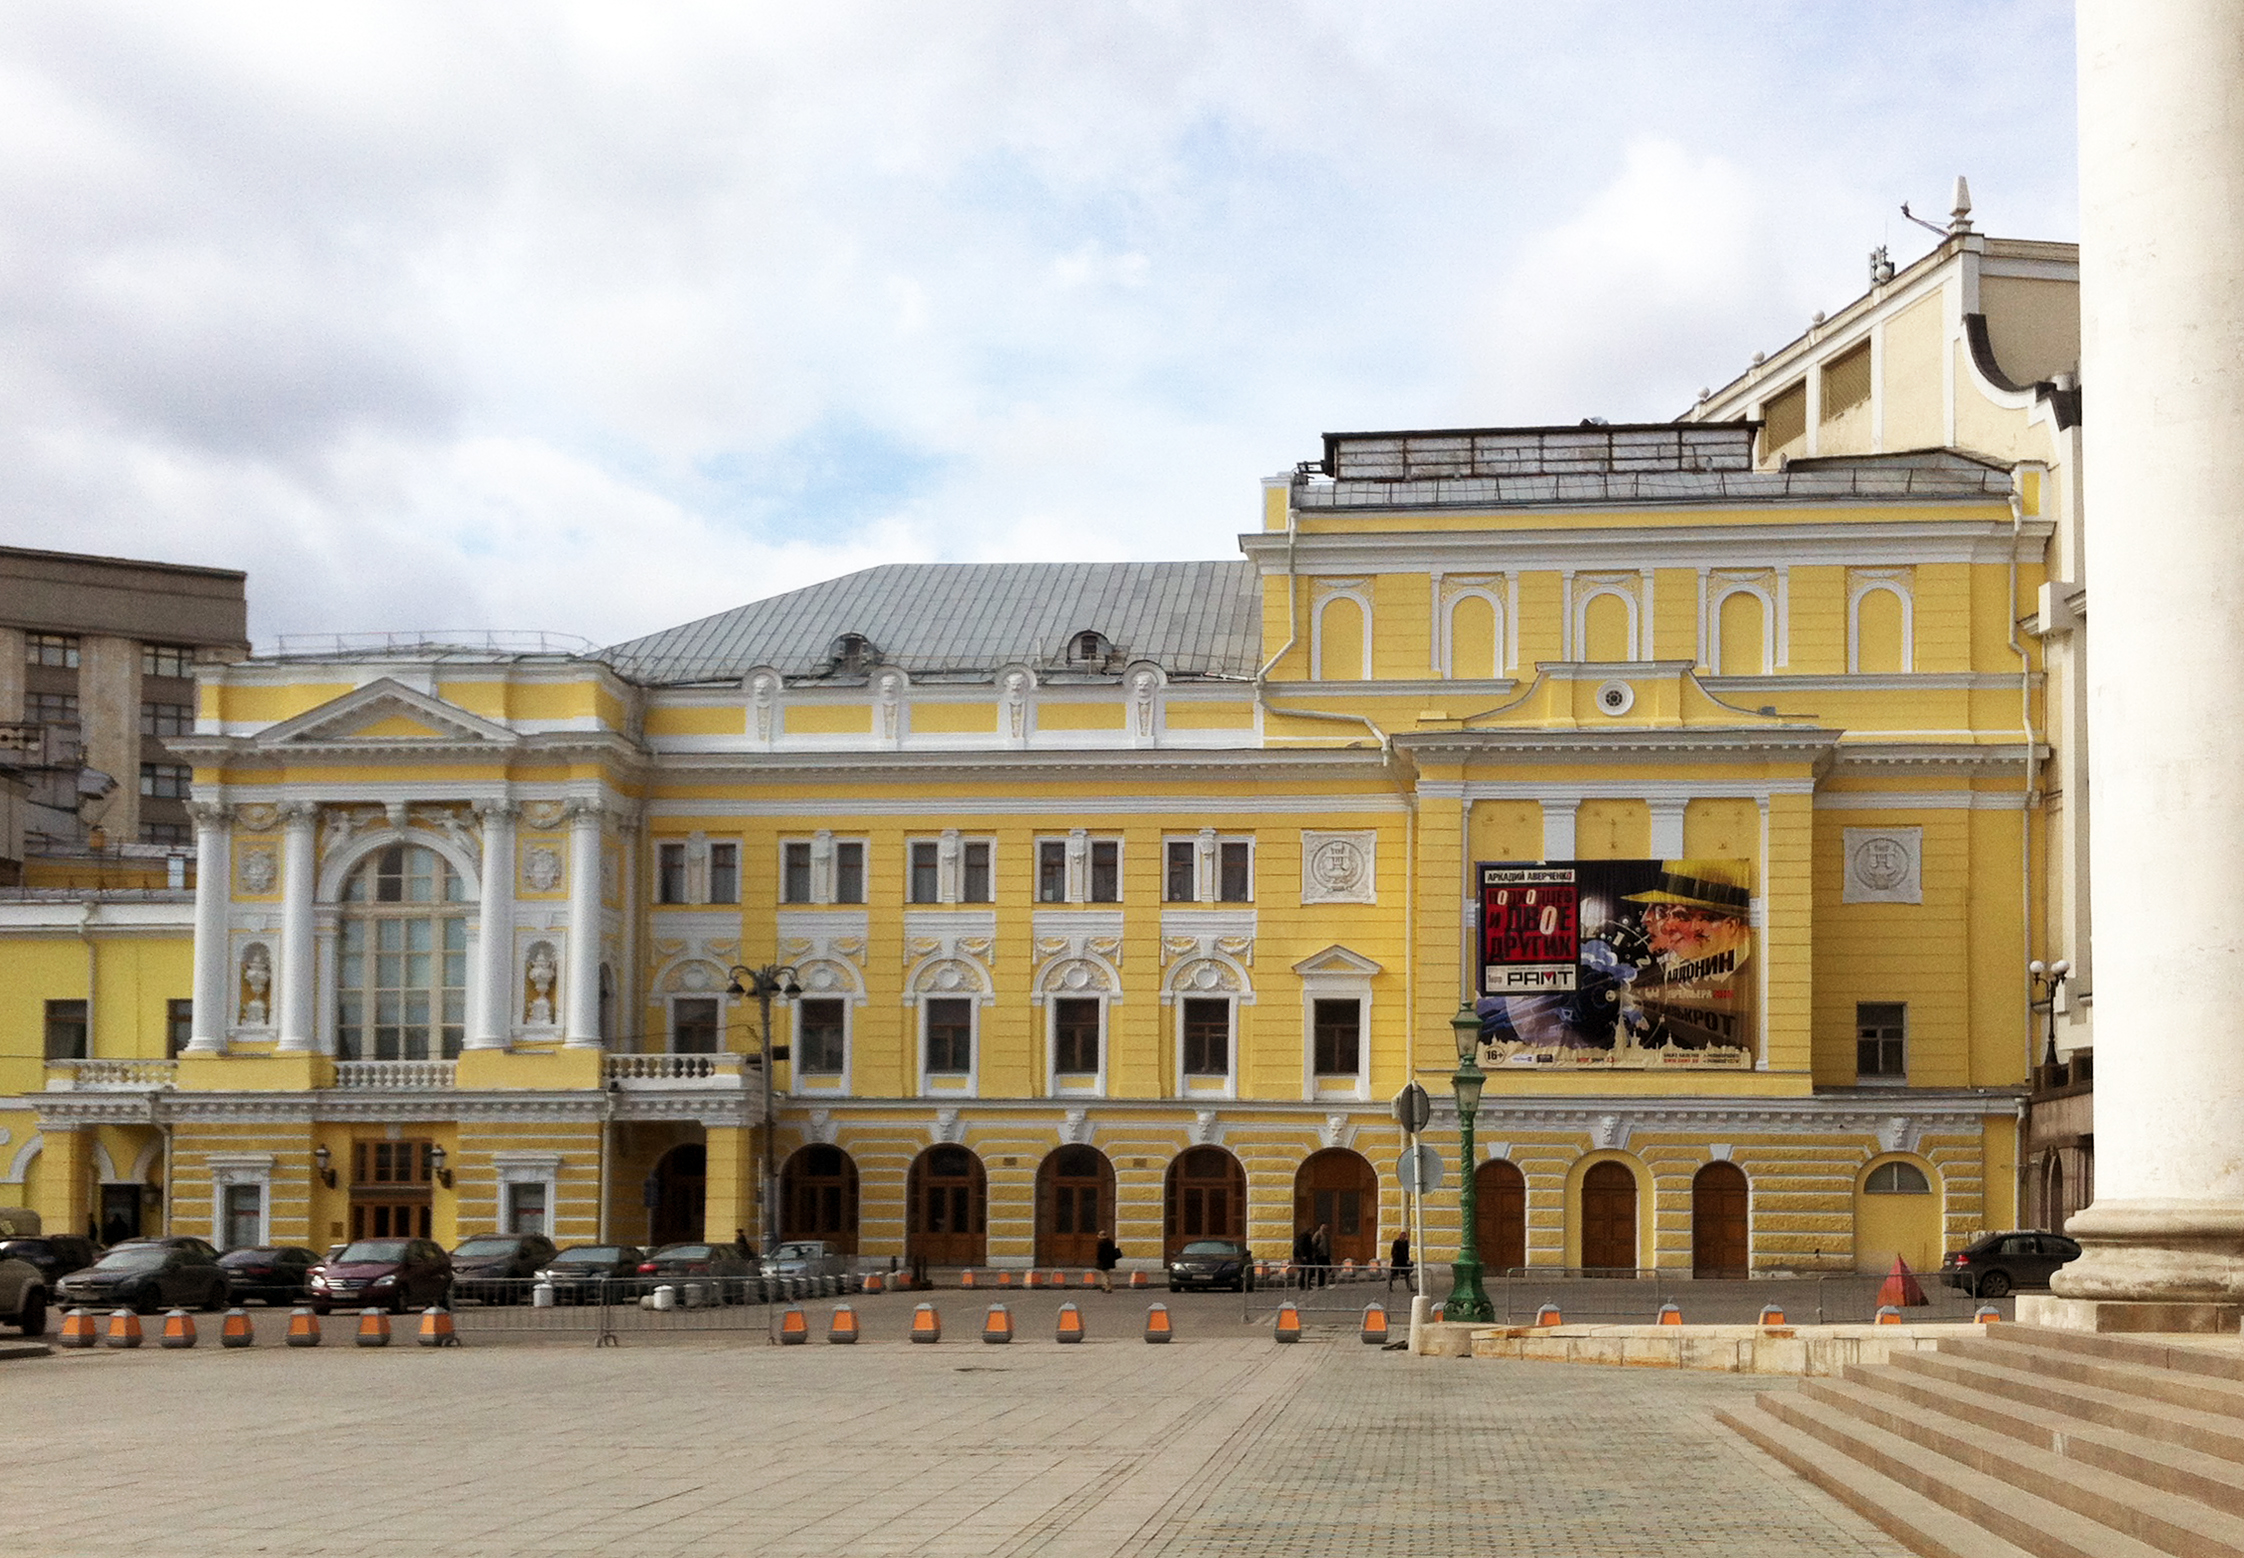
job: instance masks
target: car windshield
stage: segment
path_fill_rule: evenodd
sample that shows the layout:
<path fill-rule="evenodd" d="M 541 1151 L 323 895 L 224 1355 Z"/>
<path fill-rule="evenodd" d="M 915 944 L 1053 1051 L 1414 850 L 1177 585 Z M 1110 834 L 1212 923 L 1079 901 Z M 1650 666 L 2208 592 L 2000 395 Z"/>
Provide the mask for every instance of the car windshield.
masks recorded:
<path fill-rule="evenodd" d="M 777 1259 L 791 1259 L 814 1260 L 822 1257 L 824 1253 L 823 1245 L 816 1243 L 790 1243 L 782 1245 L 776 1253 Z"/>
<path fill-rule="evenodd" d="M 1239 1246 L 1223 1241 L 1196 1241 L 1187 1244 L 1181 1253 L 1186 1256 L 1201 1256 L 1236 1257 L 1241 1253 Z"/>
<path fill-rule="evenodd" d="M 170 1252 L 161 1246 L 132 1246 L 118 1248 L 105 1254 L 98 1263 L 98 1268 L 107 1271 L 127 1271 L 152 1269 L 161 1266 Z"/>
<path fill-rule="evenodd" d="M 400 1239 L 358 1240 L 346 1246 L 336 1258 L 338 1264 L 375 1263 L 396 1263 L 405 1259 L 408 1241 Z"/>
<path fill-rule="evenodd" d="M 552 1265 L 577 1265 L 612 1264 L 624 1257 L 624 1251 L 619 1247 L 575 1247 L 562 1252 L 554 1258 Z"/>
<path fill-rule="evenodd" d="M 656 1259 L 663 1260 L 706 1260 L 712 1257 L 712 1247 L 704 1244 L 682 1244 L 668 1247 L 657 1252 Z"/>
<path fill-rule="evenodd" d="M 517 1249 L 517 1241 L 511 1238 L 499 1237 L 481 1237 L 470 1239 L 460 1245 L 454 1253 L 458 1256 L 472 1258 L 511 1255 Z"/>
<path fill-rule="evenodd" d="M 243 1248 L 227 1252 L 220 1259 L 220 1264 L 230 1267 L 259 1264 L 269 1264 L 278 1259 L 278 1251 L 268 1248 Z"/>

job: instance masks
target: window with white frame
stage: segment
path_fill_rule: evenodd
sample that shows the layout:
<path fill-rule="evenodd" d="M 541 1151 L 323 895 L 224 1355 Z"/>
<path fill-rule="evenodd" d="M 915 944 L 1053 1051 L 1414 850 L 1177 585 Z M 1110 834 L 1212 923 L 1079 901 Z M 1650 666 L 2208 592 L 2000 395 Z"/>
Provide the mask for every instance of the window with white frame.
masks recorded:
<path fill-rule="evenodd" d="M 1229 998 L 1187 998 L 1182 1001 L 1182 1070 L 1187 1077 L 1221 1077 L 1230 1074 L 1234 1004 Z"/>
<path fill-rule="evenodd" d="M 1319 1078 L 1346 1077 L 1352 1080 L 1361 1068 L 1363 1003 L 1358 997 L 1318 998 L 1312 1001 L 1312 1047 L 1314 1072 Z"/>
<path fill-rule="evenodd" d="M 796 1005 L 794 1069 L 797 1075 L 834 1075 L 846 1070 L 847 1001 L 836 998 L 802 998 Z"/>
<path fill-rule="evenodd" d="M 740 846 L 736 841 L 712 842 L 709 847 L 708 900 L 711 904 L 737 904 L 740 900 Z"/>
<path fill-rule="evenodd" d="M 1065 839 L 1043 839 L 1036 844 L 1036 901 L 1040 903 L 1061 903 L 1067 901 L 1067 847 Z"/>
<path fill-rule="evenodd" d="M 963 903 L 990 903 L 994 901 L 993 862 L 993 844 L 986 840 L 968 840 L 961 845 L 959 901 Z"/>
<path fill-rule="evenodd" d="M 937 840 L 920 840 L 909 843 L 907 867 L 908 903 L 931 905 L 942 902 L 941 889 L 940 846 Z"/>
<path fill-rule="evenodd" d="M 814 901 L 812 847 L 810 840 L 792 840 L 781 843 L 781 901 L 794 904 L 806 904 Z"/>
<path fill-rule="evenodd" d="M 222 1186 L 223 1204 L 222 1248 L 228 1250 L 255 1248 L 263 1243 L 265 1186 L 258 1183 L 233 1183 Z"/>
<path fill-rule="evenodd" d="M 678 997 L 671 1002 L 671 1052 L 677 1054 L 713 1054 L 722 1051 L 722 1001 L 714 997 Z"/>
<path fill-rule="evenodd" d="M 549 1226 L 548 1187 L 543 1180 L 511 1182 L 505 1185 L 505 1231 L 518 1235 L 547 1235 Z"/>
<path fill-rule="evenodd" d="M 687 846 L 683 841 L 657 843 L 656 855 L 655 901 L 659 904 L 685 904 L 688 900 L 687 865 Z"/>
<path fill-rule="evenodd" d="M 975 1002 L 971 998 L 949 997 L 930 997 L 921 1002 L 925 1071 L 930 1074 L 954 1074 L 970 1072 L 973 1068 L 974 1023 Z"/>
<path fill-rule="evenodd" d="M 1121 901 L 1121 840 L 1110 839 L 1093 839 L 1088 842 L 1088 879 L 1086 885 L 1085 900 L 1096 903 L 1115 903 Z"/>
<path fill-rule="evenodd" d="M 1223 837 L 1208 829 L 1193 837 L 1171 837 L 1163 841 L 1163 899 L 1173 903 L 1209 902 L 1248 903 L 1253 901 L 1253 839 L 1246 837 Z"/>
<path fill-rule="evenodd" d="M 1061 997 L 1050 1001 L 1053 1038 L 1053 1071 L 1055 1075 L 1091 1074 L 1100 1071 L 1105 1002 L 1099 998 Z"/>
<path fill-rule="evenodd" d="M 861 840 L 842 840 L 834 843 L 832 901 L 838 904 L 862 904 L 866 902 L 866 844 Z"/>

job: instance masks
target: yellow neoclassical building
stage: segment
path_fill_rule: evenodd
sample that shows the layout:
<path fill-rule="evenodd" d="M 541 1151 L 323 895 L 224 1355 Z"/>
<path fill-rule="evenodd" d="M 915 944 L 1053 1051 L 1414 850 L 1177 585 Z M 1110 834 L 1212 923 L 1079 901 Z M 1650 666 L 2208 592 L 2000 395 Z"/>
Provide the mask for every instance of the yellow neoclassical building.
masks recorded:
<path fill-rule="evenodd" d="M 1341 434 L 1265 489 L 1233 561 L 880 566 L 590 654 L 423 643 L 206 666 L 191 760 L 197 868 L 192 904 L 149 906 L 166 940 L 139 1002 L 192 998 L 176 1058 L 140 1023 L 94 1027 L 84 1060 L 39 1060 L 30 992 L 0 1013 L 19 1132 L 1 1189 L 75 1225 L 114 1175 L 144 1184 L 169 1226 L 231 1242 L 536 1227 L 565 1242 L 785 1232 L 940 1265 L 1085 1264 L 1102 1228 L 1139 1262 L 1200 1234 L 1240 1234 L 1271 1256 L 1323 1223 L 1339 1258 L 1374 1259 L 1403 1225 L 1389 1098 L 1415 1076 L 1429 1085 L 1452 1178 L 1426 1205 L 1428 1256 L 1456 1245 L 1452 1019 L 1471 1002 L 1490 1075 L 1478 1122 L 1479 1239 L 1494 1266 L 1876 1269 L 2015 1221 L 2032 1044 L 2024 961 L 2047 951 L 2052 885 L 2044 669 L 2032 618 L 2073 500 L 2064 457 L 2037 446 L 2031 390 L 1971 412 L 1995 432 L 1915 429 L 1898 408 L 1977 393 L 1967 308 L 1948 311 L 1960 352 L 1930 352 L 1897 387 L 1871 371 L 1862 435 L 1800 448 L 1765 399 L 1664 424 Z M 1817 385 L 1899 310 L 1957 287 L 1982 254 L 1958 236 L 1786 357 Z M 42 930 L 54 985 L 84 948 L 60 920 Z M 752 969 L 774 972 L 769 1066 Z"/>

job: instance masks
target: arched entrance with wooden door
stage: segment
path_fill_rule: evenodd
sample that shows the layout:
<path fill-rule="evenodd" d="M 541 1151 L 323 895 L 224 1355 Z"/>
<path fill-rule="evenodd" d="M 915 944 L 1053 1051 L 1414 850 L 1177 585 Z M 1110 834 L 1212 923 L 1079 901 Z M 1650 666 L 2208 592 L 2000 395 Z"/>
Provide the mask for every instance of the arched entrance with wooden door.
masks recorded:
<path fill-rule="evenodd" d="M 1094 1147 L 1070 1144 L 1047 1155 L 1039 1166 L 1036 1186 L 1035 1259 L 1036 1265 L 1086 1269 L 1095 1265 L 1099 1232 L 1112 1229 L 1115 1204 L 1115 1174 L 1109 1159 Z"/>
<path fill-rule="evenodd" d="M 1295 1235 L 1324 1226 L 1331 1240 L 1331 1260 L 1335 1265 L 1351 1259 L 1361 1265 L 1376 1258 L 1379 1208 L 1377 1174 L 1366 1159 L 1349 1149 L 1335 1148 L 1314 1153 L 1296 1172 L 1295 1195 Z"/>
<path fill-rule="evenodd" d="M 655 1246 L 702 1239 L 705 1235 L 704 1222 L 706 1191 L 706 1150 L 701 1143 L 687 1143 L 671 1148 L 656 1163 L 652 1177 L 653 1190 L 649 1238 Z"/>
<path fill-rule="evenodd" d="M 1733 1163 L 1716 1160 L 1703 1166 L 1694 1177 L 1692 1189 L 1692 1265 L 1695 1279 L 1743 1278 L 1750 1275 L 1748 1189 L 1745 1174 Z"/>
<path fill-rule="evenodd" d="M 978 1266 L 986 1263 L 986 1172 L 980 1157 L 962 1145 L 944 1144 L 927 1149 L 912 1162 L 907 1181 L 907 1259 L 935 1266 Z"/>
<path fill-rule="evenodd" d="M 1229 1239 L 1246 1241 L 1246 1181 L 1243 1167 L 1234 1155 L 1219 1146 L 1200 1146 L 1188 1150 L 1170 1163 L 1165 1184 L 1164 1261 L 1173 1259 L 1186 1243 L 1196 1239 Z"/>
<path fill-rule="evenodd" d="M 1632 1271 L 1638 1266 L 1638 1201 L 1636 1177 L 1627 1164 L 1608 1160 L 1591 1165 L 1582 1176 L 1579 1199 L 1581 1240 L 1580 1263 L 1585 1270 L 1621 1272 Z"/>
<path fill-rule="evenodd" d="M 1521 1169 L 1509 1161 L 1498 1159 L 1483 1163 L 1476 1172 L 1476 1228 L 1480 1259 L 1488 1272 L 1498 1275 L 1526 1264 L 1525 1231 L 1526 1186 Z"/>
<path fill-rule="evenodd" d="M 857 1253 L 859 1188 L 857 1169 L 849 1154 L 830 1144 L 810 1144 L 790 1155 L 781 1171 L 782 1236 L 787 1239 L 822 1240 L 848 1255 Z"/>

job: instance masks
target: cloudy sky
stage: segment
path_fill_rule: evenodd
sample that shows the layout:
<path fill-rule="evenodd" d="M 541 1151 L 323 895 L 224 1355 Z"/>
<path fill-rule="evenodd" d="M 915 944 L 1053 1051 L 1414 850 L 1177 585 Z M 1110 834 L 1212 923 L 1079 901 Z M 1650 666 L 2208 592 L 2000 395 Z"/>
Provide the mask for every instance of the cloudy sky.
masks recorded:
<path fill-rule="evenodd" d="M 1953 174 L 1969 173 L 1983 231 L 2075 237 L 2071 7 L 2051 0 L 1887 0 L 1887 4 L 1359 0 L 634 4 L 43 4 L 0 5 L 0 542 L 246 568 L 254 637 L 367 629 L 553 629 L 609 642 L 880 560 L 1224 557 L 1255 517 L 1258 477 L 1315 454 L 1324 429 L 1663 418 L 1863 288 L 1866 250 L 1883 241 L 1904 264 L 1933 243 L 1895 208 L 1944 213 Z"/>

